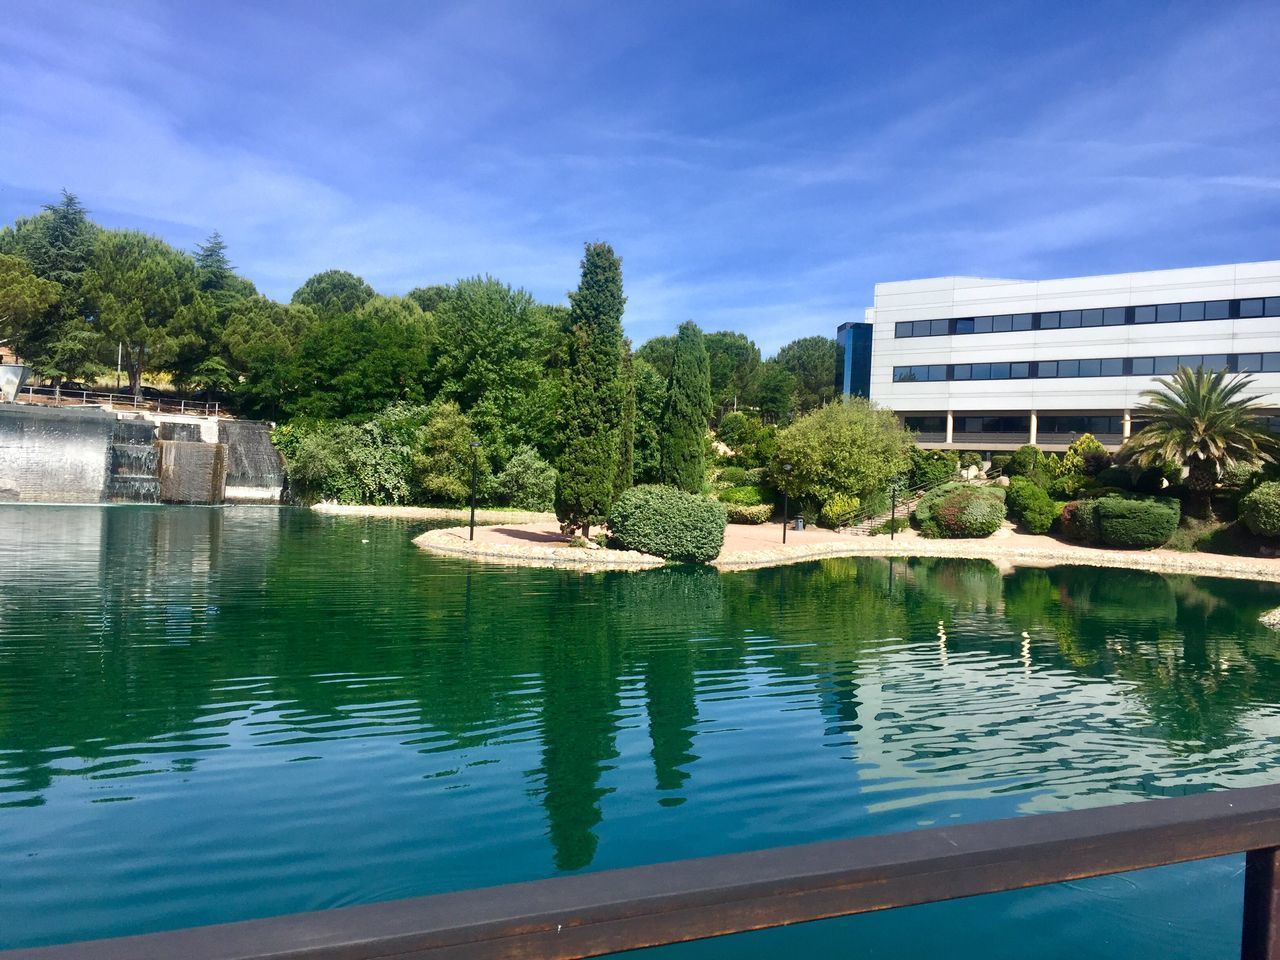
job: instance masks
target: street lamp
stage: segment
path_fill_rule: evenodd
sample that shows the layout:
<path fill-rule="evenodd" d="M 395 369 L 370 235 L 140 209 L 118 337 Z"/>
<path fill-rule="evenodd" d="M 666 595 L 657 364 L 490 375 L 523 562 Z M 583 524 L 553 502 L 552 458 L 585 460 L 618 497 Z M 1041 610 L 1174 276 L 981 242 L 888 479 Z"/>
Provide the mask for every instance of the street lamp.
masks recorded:
<path fill-rule="evenodd" d="M 902 486 L 900 478 L 895 477 L 890 480 L 891 506 L 890 536 L 891 542 L 894 538 L 896 533 L 896 510 L 897 502 Z"/>
<path fill-rule="evenodd" d="M 793 468 L 791 464 L 784 464 L 782 468 L 787 477 L 784 480 L 784 503 L 782 527 L 782 542 L 785 546 L 787 535 L 787 528 L 789 508 L 789 496 L 788 492 L 789 482 L 789 477 Z"/>
<path fill-rule="evenodd" d="M 470 514 L 470 525 L 469 540 L 473 541 L 475 528 L 476 516 L 478 461 L 478 450 L 481 445 L 477 440 L 470 443 L 472 450 L 471 479 Z"/>

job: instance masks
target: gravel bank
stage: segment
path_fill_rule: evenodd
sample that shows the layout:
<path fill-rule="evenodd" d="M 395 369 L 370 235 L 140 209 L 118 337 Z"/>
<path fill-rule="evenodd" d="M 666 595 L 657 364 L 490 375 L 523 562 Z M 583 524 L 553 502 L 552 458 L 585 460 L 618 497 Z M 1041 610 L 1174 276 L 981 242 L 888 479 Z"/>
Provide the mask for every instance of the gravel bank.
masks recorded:
<path fill-rule="evenodd" d="M 332 515 L 387 518 L 414 520 L 432 520 L 468 522 L 470 514 L 468 508 L 440 508 L 426 507 L 347 505 L 321 501 L 310 508 L 316 512 Z M 544 522 L 555 522 L 555 514 L 542 512 L 490 509 L 478 509 L 476 515 L 477 524 L 530 524 Z"/>

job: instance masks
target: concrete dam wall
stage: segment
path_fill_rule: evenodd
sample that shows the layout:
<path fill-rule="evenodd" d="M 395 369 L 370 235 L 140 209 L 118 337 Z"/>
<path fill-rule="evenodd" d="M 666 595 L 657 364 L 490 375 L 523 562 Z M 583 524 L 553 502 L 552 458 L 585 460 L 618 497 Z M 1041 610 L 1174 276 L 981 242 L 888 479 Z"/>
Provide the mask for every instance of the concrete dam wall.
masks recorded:
<path fill-rule="evenodd" d="M 264 423 L 111 411 L 99 408 L 76 408 L 0 403 L 0 501 L 47 503 L 143 502 L 218 504 L 226 501 L 280 503 L 285 478 L 281 459 L 270 443 L 270 426 Z"/>

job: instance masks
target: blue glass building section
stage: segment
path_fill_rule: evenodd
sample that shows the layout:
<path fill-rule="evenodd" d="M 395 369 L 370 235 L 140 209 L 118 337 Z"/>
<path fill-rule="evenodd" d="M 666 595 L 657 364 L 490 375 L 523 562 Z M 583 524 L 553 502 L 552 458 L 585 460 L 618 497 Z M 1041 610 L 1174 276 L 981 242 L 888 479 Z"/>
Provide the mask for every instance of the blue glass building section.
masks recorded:
<path fill-rule="evenodd" d="M 857 396 L 869 398 L 870 390 L 872 339 L 872 325 L 864 322 L 850 322 L 841 325 L 837 331 L 837 342 L 839 346 L 838 369 L 841 376 L 841 391 L 844 396 Z"/>

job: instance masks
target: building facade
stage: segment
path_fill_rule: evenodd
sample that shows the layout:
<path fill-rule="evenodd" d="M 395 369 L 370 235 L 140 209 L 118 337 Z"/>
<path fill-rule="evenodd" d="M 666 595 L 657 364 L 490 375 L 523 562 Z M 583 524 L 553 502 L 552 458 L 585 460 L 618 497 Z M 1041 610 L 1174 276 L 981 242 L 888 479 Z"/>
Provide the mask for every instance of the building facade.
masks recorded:
<path fill-rule="evenodd" d="M 874 401 L 897 412 L 924 445 L 960 449 L 1002 450 L 1028 443 L 1061 450 L 1082 433 L 1091 433 L 1108 446 L 1118 446 L 1140 425 L 1133 413 L 1156 378 L 1184 366 L 1252 374 L 1269 412 L 1280 418 L 1280 260 L 1251 263 L 1040 281 L 955 277 L 879 283 L 865 322 L 845 324 L 838 331 L 846 395 L 863 393 L 854 370 L 869 369 L 868 392 Z M 869 357 L 857 355 L 862 343 L 870 344 Z"/>

